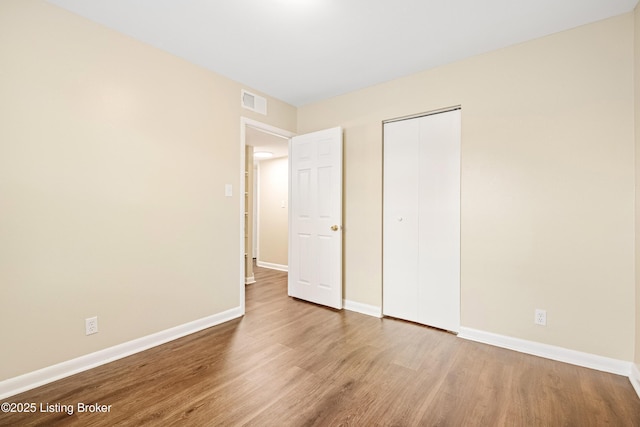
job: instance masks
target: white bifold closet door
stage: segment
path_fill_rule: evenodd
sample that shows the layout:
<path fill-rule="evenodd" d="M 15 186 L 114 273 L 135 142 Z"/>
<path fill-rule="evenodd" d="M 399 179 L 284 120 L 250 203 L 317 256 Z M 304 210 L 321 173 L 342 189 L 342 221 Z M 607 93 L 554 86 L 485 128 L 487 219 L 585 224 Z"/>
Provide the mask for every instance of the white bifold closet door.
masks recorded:
<path fill-rule="evenodd" d="M 409 119 L 384 123 L 383 285 L 383 314 L 432 326 L 458 333 L 460 322 L 460 110 L 456 109 Z"/>

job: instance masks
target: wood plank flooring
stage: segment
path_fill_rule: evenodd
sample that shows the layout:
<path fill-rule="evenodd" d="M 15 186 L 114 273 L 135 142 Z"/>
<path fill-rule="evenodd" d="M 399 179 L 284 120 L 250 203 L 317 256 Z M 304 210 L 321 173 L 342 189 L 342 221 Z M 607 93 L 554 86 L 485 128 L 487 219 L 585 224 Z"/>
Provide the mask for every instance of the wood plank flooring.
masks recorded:
<path fill-rule="evenodd" d="M 4 402 L 30 402 L 47 405 L 72 405 L 74 413 L 0 414 L 0 425 L 24 426 L 39 425 L 113 426 L 118 425 L 272 426 L 640 426 L 640 401 L 627 378 L 467 341 L 441 331 L 393 319 L 379 319 L 347 311 L 336 311 L 286 297 L 286 273 L 255 268 L 257 283 L 246 287 L 246 316 L 149 350 L 10 398 Z M 107 413 L 77 413 L 79 402 L 112 405 Z"/>

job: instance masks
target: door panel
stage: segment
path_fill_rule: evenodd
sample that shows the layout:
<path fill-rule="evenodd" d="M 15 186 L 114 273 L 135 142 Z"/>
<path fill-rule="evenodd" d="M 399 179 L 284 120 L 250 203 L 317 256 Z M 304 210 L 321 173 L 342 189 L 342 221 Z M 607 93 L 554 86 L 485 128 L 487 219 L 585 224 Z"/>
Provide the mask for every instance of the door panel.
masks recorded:
<path fill-rule="evenodd" d="M 383 315 L 414 321 L 418 320 L 417 294 L 418 290 L 418 240 L 414 238 L 418 225 L 418 155 L 419 122 L 410 122 L 385 123 L 384 132 L 383 240 L 384 249 L 383 258 Z"/>
<path fill-rule="evenodd" d="M 417 300 L 420 308 L 417 322 L 448 330 L 459 331 L 460 247 L 460 109 L 449 112 L 431 115 L 420 119 L 420 195 L 419 210 L 420 214 L 418 238 L 419 242 L 419 268 L 420 282 Z"/>
<path fill-rule="evenodd" d="M 289 147 L 289 155 L 291 180 L 289 250 L 289 295 L 298 298 L 335 308 L 342 308 L 342 128 L 334 128 L 292 138 Z"/>

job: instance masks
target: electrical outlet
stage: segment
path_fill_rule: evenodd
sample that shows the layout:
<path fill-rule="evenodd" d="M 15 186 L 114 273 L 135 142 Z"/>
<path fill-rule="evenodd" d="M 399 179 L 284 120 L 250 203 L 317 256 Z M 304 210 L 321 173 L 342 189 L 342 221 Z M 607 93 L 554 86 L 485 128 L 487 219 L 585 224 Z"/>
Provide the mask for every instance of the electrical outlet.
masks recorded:
<path fill-rule="evenodd" d="M 97 316 L 95 317 L 87 318 L 85 319 L 85 323 L 86 335 L 89 335 L 94 334 L 98 332 L 98 320 Z"/>
<path fill-rule="evenodd" d="M 535 312 L 534 323 L 538 325 L 545 326 L 546 326 L 546 310 L 540 309 L 536 309 Z"/>

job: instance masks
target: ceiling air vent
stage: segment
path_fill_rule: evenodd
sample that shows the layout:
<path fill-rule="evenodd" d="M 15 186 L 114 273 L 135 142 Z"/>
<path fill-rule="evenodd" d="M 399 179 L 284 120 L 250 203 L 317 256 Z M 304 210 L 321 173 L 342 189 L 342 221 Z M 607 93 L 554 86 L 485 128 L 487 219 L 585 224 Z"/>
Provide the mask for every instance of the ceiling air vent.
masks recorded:
<path fill-rule="evenodd" d="M 242 107 L 246 109 L 260 113 L 264 115 L 268 114 L 267 113 L 267 100 L 263 97 L 261 97 L 245 90 L 241 90 L 241 99 Z"/>

